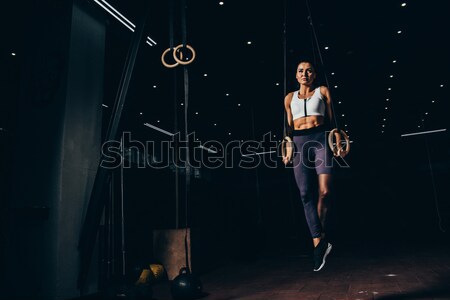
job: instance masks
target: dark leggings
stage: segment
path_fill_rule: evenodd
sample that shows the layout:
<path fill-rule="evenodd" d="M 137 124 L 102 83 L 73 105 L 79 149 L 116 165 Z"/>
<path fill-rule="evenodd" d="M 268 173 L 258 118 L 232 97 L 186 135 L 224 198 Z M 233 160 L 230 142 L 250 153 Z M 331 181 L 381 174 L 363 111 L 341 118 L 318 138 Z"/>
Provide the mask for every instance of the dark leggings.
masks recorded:
<path fill-rule="evenodd" d="M 295 179 L 300 192 L 301 199 L 303 204 L 306 219 L 312 238 L 316 238 L 321 237 L 323 230 L 317 209 L 317 201 L 315 187 L 315 182 L 319 174 L 332 174 L 332 154 L 330 149 L 327 144 L 327 136 L 324 125 L 310 129 L 302 130 L 295 130 L 293 140 L 295 147 L 295 151 L 293 161 Z"/>

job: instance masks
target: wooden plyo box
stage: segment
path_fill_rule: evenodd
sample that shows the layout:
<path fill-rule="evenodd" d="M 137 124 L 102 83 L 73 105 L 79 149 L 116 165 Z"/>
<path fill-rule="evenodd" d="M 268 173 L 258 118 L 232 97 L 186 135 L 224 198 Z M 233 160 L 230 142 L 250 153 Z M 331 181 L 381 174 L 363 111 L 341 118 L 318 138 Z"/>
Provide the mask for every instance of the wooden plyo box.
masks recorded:
<path fill-rule="evenodd" d="M 186 266 L 185 236 L 187 235 L 187 246 L 190 266 L 192 272 L 191 257 L 191 231 L 188 227 L 187 231 L 184 227 L 183 229 L 162 229 L 153 231 L 153 254 L 155 259 L 164 266 L 169 280 L 173 280 L 178 275 L 181 268 Z"/>

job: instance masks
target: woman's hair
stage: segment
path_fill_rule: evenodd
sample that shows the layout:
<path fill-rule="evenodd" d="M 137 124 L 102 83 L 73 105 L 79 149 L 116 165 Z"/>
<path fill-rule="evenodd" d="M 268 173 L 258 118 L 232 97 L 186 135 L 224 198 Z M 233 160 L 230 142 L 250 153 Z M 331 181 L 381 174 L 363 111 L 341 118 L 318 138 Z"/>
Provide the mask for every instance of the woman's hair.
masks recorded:
<path fill-rule="evenodd" d="M 297 67 L 302 63 L 307 63 L 311 64 L 311 65 L 317 73 L 317 70 L 315 65 L 316 64 L 311 61 L 312 60 L 305 59 L 301 60 L 300 60 L 296 66 Z"/>

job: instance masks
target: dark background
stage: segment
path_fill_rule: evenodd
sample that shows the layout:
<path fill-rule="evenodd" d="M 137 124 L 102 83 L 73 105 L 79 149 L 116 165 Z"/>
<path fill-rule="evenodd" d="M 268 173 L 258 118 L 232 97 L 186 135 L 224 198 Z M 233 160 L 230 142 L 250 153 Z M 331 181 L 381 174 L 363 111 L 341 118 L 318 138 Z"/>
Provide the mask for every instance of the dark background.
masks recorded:
<path fill-rule="evenodd" d="M 320 82 L 329 85 L 339 126 L 345 129 L 352 141 L 350 154 L 346 158 L 349 168 L 336 168 L 335 191 L 330 223 L 330 234 L 337 243 L 390 242 L 394 241 L 428 243 L 434 240 L 448 240 L 449 198 L 447 189 L 450 167 L 449 131 L 403 138 L 401 134 L 448 128 L 449 45 L 445 42 L 449 33 L 448 5 L 446 1 L 408 2 L 403 8 L 400 1 L 310 1 L 313 28 L 308 21 L 308 11 L 305 1 L 271 1 L 264 3 L 253 1 L 239 1 L 187 1 L 186 17 L 187 43 L 195 48 L 197 57 L 187 68 L 189 73 L 188 128 L 202 142 L 216 140 L 225 145 L 231 141 L 261 140 L 267 132 L 278 142 L 282 137 L 284 117 L 283 100 L 286 93 L 296 89 L 295 70 L 298 62 L 304 58 L 313 60 L 320 69 Z M 188 198 L 188 225 L 201 231 L 201 244 L 214 259 L 215 254 L 236 259 L 252 259 L 267 251 L 299 250 L 311 247 L 299 197 L 291 169 L 284 167 L 276 154 L 270 154 L 278 166 L 270 168 L 262 164 L 255 168 L 200 168 L 196 176 L 192 176 Z M 150 10 L 144 33 L 157 42 L 156 46 L 141 44 L 126 100 L 119 131 L 131 132 L 132 139 L 140 142 L 153 141 L 157 145 L 169 137 L 142 124 L 149 123 L 170 132 L 184 132 L 185 108 L 182 67 L 167 69 L 160 62 L 161 53 L 171 44 L 178 45 L 183 40 L 181 6 L 176 0 L 171 19 L 169 1 L 109 1 L 112 5 L 138 25 L 149 4 Z M 0 135 L 0 175 L 2 222 L 7 219 L 8 209 L 15 200 L 12 192 L 15 148 L 17 137 L 28 133 L 18 130 L 20 91 L 27 79 L 23 74 L 26 62 L 21 55 L 38 46 L 27 42 L 35 2 L 8 2 L 2 24 Z M 175 169 L 138 168 L 132 163 L 132 168 L 124 170 L 123 182 L 130 261 L 152 261 L 150 235 L 153 229 L 184 228 L 185 223 L 184 172 L 179 172 L 179 219 L 176 213 Z M 102 110 L 103 134 L 108 125 L 132 35 L 131 31 L 106 13 L 94 1 L 85 1 L 84 5 L 103 18 L 106 25 L 104 96 Z M 2 226 L 2 244 L 13 230 L 10 226 Z M 312 27 L 317 35 L 319 50 L 312 36 Z M 44 13 L 42 19 L 55 17 Z M 234 153 L 237 161 L 243 157 Z M 171 38 L 170 23 L 174 27 Z"/>

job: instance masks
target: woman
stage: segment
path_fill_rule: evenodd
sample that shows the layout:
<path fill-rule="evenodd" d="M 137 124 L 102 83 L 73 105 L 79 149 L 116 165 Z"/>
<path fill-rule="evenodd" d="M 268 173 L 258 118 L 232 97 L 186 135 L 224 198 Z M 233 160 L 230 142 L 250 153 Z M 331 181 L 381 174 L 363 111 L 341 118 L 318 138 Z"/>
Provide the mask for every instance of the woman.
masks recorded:
<path fill-rule="evenodd" d="M 293 158 L 293 164 L 295 178 L 304 208 L 306 220 L 312 237 L 314 248 L 314 271 L 319 271 L 324 267 L 326 258 L 332 249 L 332 245 L 325 240 L 325 224 L 328 204 L 332 187 L 332 152 L 326 143 L 327 139 L 325 122 L 327 117 L 330 124 L 333 120 L 330 91 L 326 86 L 315 86 L 316 72 L 311 62 L 303 61 L 297 65 L 296 78 L 300 86 L 299 90 L 288 94 L 284 101 L 288 124 L 291 130 L 295 147 L 295 154 Z M 313 189 L 315 176 L 318 176 L 319 195 L 318 200 L 314 198 L 315 193 Z M 282 161 L 287 164 L 293 157 L 287 152 Z M 345 157 L 345 152 L 338 146 L 337 156 Z M 340 145 L 340 138 L 336 136 L 337 145 Z"/>

